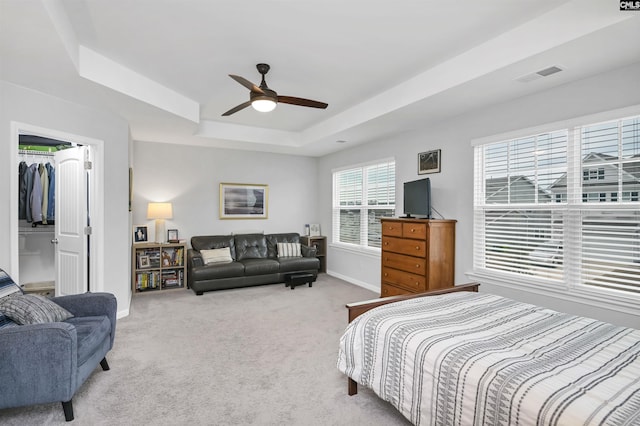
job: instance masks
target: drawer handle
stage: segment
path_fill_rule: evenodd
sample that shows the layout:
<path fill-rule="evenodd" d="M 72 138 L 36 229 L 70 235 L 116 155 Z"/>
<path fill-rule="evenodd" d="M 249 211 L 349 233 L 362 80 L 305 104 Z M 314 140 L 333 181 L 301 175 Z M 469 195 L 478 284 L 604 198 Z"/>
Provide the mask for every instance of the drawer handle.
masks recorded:
<path fill-rule="evenodd" d="M 386 246 L 390 243 L 387 242 L 385 242 L 384 245 Z"/>
<path fill-rule="evenodd" d="M 388 273 L 384 273 L 384 276 L 387 277 L 388 275 Z"/>
<path fill-rule="evenodd" d="M 418 246 L 416 246 L 416 250 L 420 250 L 420 247 Z"/>
<path fill-rule="evenodd" d="M 414 233 L 416 232 L 415 228 L 411 228 L 411 232 Z"/>
<path fill-rule="evenodd" d="M 416 268 L 420 268 L 420 264 L 416 264 Z"/>

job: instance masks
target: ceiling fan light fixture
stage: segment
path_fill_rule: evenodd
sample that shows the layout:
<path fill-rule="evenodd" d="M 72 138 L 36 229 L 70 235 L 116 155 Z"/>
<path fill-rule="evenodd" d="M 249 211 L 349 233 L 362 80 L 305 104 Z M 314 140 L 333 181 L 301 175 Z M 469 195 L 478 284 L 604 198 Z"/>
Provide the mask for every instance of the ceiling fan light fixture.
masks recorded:
<path fill-rule="evenodd" d="M 275 109 L 276 103 L 272 99 L 265 97 L 255 97 L 251 102 L 252 107 L 256 110 L 260 112 L 269 112 Z"/>

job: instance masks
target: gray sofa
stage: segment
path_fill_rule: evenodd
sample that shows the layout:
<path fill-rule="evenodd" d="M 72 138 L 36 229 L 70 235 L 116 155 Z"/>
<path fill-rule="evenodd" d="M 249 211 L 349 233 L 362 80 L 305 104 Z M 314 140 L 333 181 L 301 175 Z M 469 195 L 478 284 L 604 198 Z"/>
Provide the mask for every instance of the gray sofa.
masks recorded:
<path fill-rule="evenodd" d="M 298 233 L 281 233 L 277 234 L 258 234 L 195 236 L 191 238 L 191 248 L 187 253 L 187 285 L 198 295 L 202 295 L 206 291 L 217 290 L 285 282 L 288 275 L 310 274 L 309 283 L 315 281 L 320 265 L 315 248 L 306 246 L 301 244 L 301 257 L 286 257 L 278 255 L 277 247 L 278 243 L 300 243 L 300 237 Z M 231 258 L 229 262 L 205 264 L 200 251 L 224 248 L 229 247 Z"/>
<path fill-rule="evenodd" d="M 0 328 L 0 409 L 5 408 L 56 402 L 62 403 L 66 420 L 73 421 L 72 397 L 99 365 L 105 370 L 109 369 L 105 354 L 113 347 L 115 334 L 117 301 L 115 297 L 108 293 L 86 293 L 52 298 L 55 303 L 73 314 L 73 317 L 61 322 L 52 322 L 26 325 L 8 324 L 5 316 L 4 327 Z"/>

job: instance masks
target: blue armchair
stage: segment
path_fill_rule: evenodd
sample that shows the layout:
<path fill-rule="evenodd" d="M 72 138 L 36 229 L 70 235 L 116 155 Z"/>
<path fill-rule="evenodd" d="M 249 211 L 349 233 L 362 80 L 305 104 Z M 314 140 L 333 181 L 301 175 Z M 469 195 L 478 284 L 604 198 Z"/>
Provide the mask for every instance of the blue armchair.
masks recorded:
<path fill-rule="evenodd" d="M 115 336 L 117 303 L 115 297 L 108 293 L 87 293 L 83 294 L 57 297 L 50 299 L 71 313 L 73 317 L 61 322 L 11 326 L 0 328 L 0 409 L 61 401 L 66 421 L 74 420 L 72 398 L 75 393 L 96 368 L 99 363 L 103 370 L 110 370 L 105 355 L 113 346 Z"/>

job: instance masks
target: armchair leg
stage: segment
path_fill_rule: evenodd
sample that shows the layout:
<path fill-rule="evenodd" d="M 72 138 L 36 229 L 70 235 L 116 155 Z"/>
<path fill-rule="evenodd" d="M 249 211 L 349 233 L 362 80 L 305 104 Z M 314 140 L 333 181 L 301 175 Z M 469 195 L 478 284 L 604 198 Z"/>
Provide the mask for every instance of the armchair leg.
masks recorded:
<path fill-rule="evenodd" d="M 106 357 L 100 361 L 101 368 L 102 366 L 103 371 L 107 371 L 111 369 L 110 368 L 106 359 Z"/>
<path fill-rule="evenodd" d="M 67 422 L 75 420 L 74 419 L 73 408 L 72 404 L 72 400 L 65 402 L 63 400 L 62 404 L 65 417 L 65 419 Z"/>

